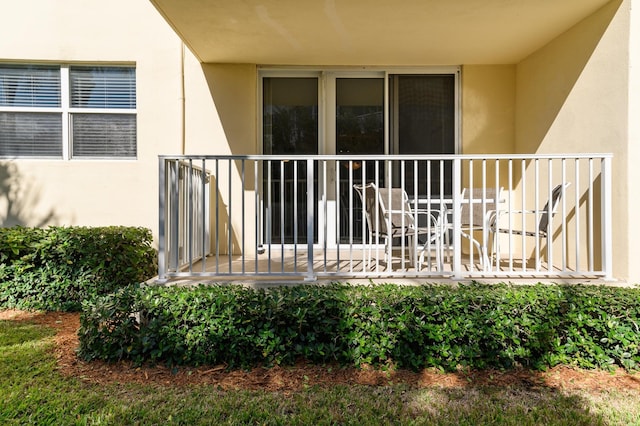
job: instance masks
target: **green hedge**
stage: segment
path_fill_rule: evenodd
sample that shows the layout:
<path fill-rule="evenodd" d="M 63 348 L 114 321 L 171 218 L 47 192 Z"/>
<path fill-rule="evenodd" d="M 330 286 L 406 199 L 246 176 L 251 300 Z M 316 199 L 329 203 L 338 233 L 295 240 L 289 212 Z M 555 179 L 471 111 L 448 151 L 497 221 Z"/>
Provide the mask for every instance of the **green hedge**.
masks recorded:
<path fill-rule="evenodd" d="M 98 295 L 108 294 L 121 287 L 150 278 L 156 273 L 157 255 L 152 246 L 152 236 L 150 230 L 144 228 L 128 227 L 63 227 L 35 228 L 16 227 L 12 228 L 0 228 L 0 306 L 28 309 L 59 310 L 79 310 L 83 300 Z"/>
<path fill-rule="evenodd" d="M 432 367 L 453 370 L 460 366 L 508 368 L 519 366 L 540 369 L 560 364 L 571 364 L 587 368 L 617 366 L 635 370 L 640 360 L 638 346 L 640 342 L 640 289 L 585 286 L 538 285 L 534 286 L 487 285 L 359 286 L 333 284 L 329 286 L 306 285 L 257 290 L 236 286 L 201 286 L 193 288 L 163 287 L 130 287 L 84 304 L 81 319 L 79 355 L 87 360 L 96 359 L 111 360 L 130 359 L 136 362 L 165 362 L 169 364 L 227 364 L 232 368 L 276 364 L 291 364 L 300 358 L 321 364 L 392 366 L 414 369 Z"/>

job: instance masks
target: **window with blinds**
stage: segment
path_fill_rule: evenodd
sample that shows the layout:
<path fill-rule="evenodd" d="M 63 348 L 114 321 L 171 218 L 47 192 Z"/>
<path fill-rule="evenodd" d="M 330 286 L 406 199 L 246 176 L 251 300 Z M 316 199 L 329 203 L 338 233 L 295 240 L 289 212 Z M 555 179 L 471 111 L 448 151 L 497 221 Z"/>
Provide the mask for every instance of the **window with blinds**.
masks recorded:
<path fill-rule="evenodd" d="M 72 157 L 136 157 L 136 114 L 124 113 L 134 111 L 136 107 L 136 92 L 135 69 L 130 67 L 71 67 L 69 72 L 70 82 L 70 91 L 72 142 Z M 75 108 L 83 110 L 75 113 Z"/>
<path fill-rule="evenodd" d="M 61 104 L 61 84 L 60 67 L 19 65 L 6 65 L 0 64 L 0 157 L 28 157 L 61 158 L 63 151 L 62 119 Z"/>
<path fill-rule="evenodd" d="M 52 66 L 9 64 L 0 64 L 0 157 L 71 158 L 135 158 L 137 154 L 136 85 L 135 68 L 124 66 Z"/>

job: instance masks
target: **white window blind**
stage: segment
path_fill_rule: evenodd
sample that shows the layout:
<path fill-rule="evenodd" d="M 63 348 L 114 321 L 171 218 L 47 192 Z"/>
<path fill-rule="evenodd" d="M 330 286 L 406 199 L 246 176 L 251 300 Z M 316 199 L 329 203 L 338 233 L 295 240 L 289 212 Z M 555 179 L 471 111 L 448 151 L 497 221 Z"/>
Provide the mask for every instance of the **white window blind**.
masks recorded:
<path fill-rule="evenodd" d="M 82 114 L 76 113 L 72 115 L 73 143 L 73 157 L 136 157 L 136 116 L 132 114 Z"/>
<path fill-rule="evenodd" d="M 28 157 L 61 158 L 63 142 L 62 130 L 61 95 L 61 86 L 60 67 L 23 65 L 0 64 L 0 157 Z"/>
<path fill-rule="evenodd" d="M 0 112 L 0 157 L 29 157 L 62 158 L 62 122 L 60 113 L 26 113 Z"/>
<path fill-rule="evenodd" d="M 135 69 L 128 67 L 70 67 L 71 107 L 78 108 L 91 108 L 136 109 L 136 92 Z"/>
<path fill-rule="evenodd" d="M 61 102 L 60 71 L 59 67 L 21 65 L 4 65 L 0 64 L 0 106 L 11 107 L 61 107 Z"/>

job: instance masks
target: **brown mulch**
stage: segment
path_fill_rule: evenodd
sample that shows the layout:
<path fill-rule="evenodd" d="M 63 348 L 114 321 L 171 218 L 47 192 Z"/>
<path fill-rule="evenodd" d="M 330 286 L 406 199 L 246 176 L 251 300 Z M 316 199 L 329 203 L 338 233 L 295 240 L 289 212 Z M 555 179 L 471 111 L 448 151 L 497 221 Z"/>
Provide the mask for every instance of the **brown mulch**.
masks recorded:
<path fill-rule="evenodd" d="M 438 387 L 505 386 L 523 386 L 529 388 L 544 387 L 566 390 L 600 391 L 605 389 L 640 390 L 640 374 L 630 374 L 621 369 L 611 372 L 596 370 L 584 370 L 563 366 L 542 372 L 519 369 L 507 371 L 490 370 L 443 373 L 428 369 L 418 372 L 402 370 L 384 371 L 373 369 L 342 368 L 338 366 L 319 366 L 301 363 L 294 366 L 277 366 L 270 368 L 255 368 L 250 371 L 227 371 L 226 366 L 182 367 L 172 369 L 161 365 L 136 367 L 129 362 L 109 363 L 96 361 L 86 362 L 77 358 L 75 353 L 78 343 L 79 313 L 43 313 L 6 310 L 0 312 L 0 320 L 34 322 L 56 329 L 54 352 L 60 372 L 64 375 L 77 377 L 85 381 L 99 384 L 132 382 L 146 384 L 179 386 L 209 384 L 217 386 L 221 389 L 239 389 L 277 391 L 287 392 L 299 390 L 309 386 L 330 386 L 340 384 L 382 385 L 404 383 L 412 387 Z"/>

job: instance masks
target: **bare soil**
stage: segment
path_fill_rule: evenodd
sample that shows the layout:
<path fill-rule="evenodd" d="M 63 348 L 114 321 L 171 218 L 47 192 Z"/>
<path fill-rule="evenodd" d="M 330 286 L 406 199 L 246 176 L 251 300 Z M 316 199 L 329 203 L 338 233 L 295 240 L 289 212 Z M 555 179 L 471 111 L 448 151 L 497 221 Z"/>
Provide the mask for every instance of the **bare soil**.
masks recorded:
<path fill-rule="evenodd" d="M 52 312 L 45 313 L 5 310 L 0 312 L 0 320 L 32 322 L 54 328 L 56 332 L 54 339 L 54 353 L 57 360 L 57 367 L 61 374 L 78 378 L 86 382 L 101 384 L 114 383 L 130 383 L 151 384 L 167 386 L 214 385 L 225 390 L 238 389 L 292 392 L 311 386 L 327 387 L 342 384 L 346 385 L 357 384 L 376 386 L 403 383 L 415 388 L 433 387 L 520 386 L 530 388 L 543 387 L 561 390 L 575 390 L 598 391 L 615 389 L 624 390 L 640 390 L 640 374 L 628 373 L 620 368 L 612 372 L 597 370 L 583 370 L 565 366 L 559 366 L 544 372 L 519 369 L 506 371 L 490 370 L 463 370 L 452 373 L 444 373 L 431 369 L 415 372 L 400 369 L 387 371 L 370 368 L 359 369 L 336 366 L 320 366 L 302 363 L 292 366 L 277 366 L 269 368 L 255 368 L 249 371 L 236 370 L 228 371 L 225 365 L 171 368 L 161 365 L 136 367 L 129 362 L 107 363 L 98 361 L 84 362 L 75 355 L 78 344 L 79 314 Z"/>

